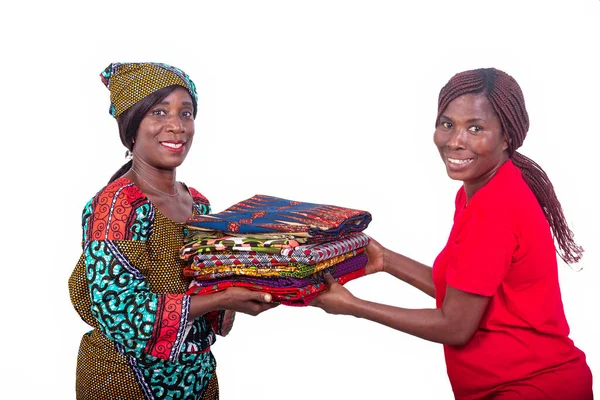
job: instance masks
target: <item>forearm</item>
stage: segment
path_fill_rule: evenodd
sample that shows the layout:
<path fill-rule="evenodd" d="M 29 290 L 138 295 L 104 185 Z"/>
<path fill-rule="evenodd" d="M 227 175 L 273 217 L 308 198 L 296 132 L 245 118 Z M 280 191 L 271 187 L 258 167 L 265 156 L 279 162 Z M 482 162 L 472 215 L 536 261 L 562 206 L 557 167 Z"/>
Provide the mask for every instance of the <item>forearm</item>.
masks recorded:
<path fill-rule="evenodd" d="M 384 271 L 389 273 L 399 279 L 413 286 L 434 298 L 435 298 L 435 289 L 432 277 L 432 268 L 400 254 L 388 250 L 384 252 Z"/>
<path fill-rule="evenodd" d="M 451 320 L 444 315 L 442 309 L 408 309 L 381 304 L 367 301 L 354 297 L 350 304 L 348 304 L 348 314 L 360 318 L 368 319 L 372 321 L 423 339 L 444 344 L 459 346 L 466 344 L 472 335 L 473 331 L 461 329 L 461 324 Z"/>
<path fill-rule="evenodd" d="M 223 292 L 217 292 L 217 293 L 200 296 L 191 296 L 190 301 L 190 310 L 188 316 L 188 320 L 191 321 L 208 313 L 208 312 L 215 311 L 223 310 Z"/>

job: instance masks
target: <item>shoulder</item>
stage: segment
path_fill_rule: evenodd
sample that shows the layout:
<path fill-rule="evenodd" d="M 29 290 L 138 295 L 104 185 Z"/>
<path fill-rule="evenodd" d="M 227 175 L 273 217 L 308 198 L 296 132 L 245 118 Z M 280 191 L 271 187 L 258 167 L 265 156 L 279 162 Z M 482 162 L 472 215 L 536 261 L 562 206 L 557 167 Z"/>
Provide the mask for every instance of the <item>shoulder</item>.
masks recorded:
<path fill-rule="evenodd" d="M 209 200 L 197 190 L 196 189 L 192 187 L 188 187 L 190 193 L 192 197 L 194 204 L 198 207 L 201 212 L 201 214 L 206 214 L 210 213 L 211 209 Z"/>
<path fill-rule="evenodd" d="M 199 192 L 199 191 L 192 187 L 188 187 L 190 193 L 194 201 L 194 203 L 199 204 L 205 204 L 209 205 L 210 204 L 207 198 Z"/>
<path fill-rule="evenodd" d="M 485 207 L 492 207 L 505 205 L 513 198 L 515 193 L 520 193 L 524 182 L 519 169 L 508 159 L 496 172 L 489 182 L 479 189 L 470 200 L 468 204 L 474 204 L 481 205 Z"/>
<path fill-rule="evenodd" d="M 538 208 L 539 204 L 533 192 L 524 179 L 520 169 L 513 164 L 509 159 L 498 171 L 494 177 L 481 191 L 481 199 L 487 207 L 498 208 L 521 209 L 525 208 L 529 209 L 534 208 Z"/>
<path fill-rule="evenodd" d="M 533 212 L 537 212 L 540 208 L 539 204 L 532 191 L 524 180 L 520 170 L 509 160 L 500 168 L 490 182 L 478 191 L 469 202 L 467 208 L 472 208 L 469 213 L 472 217 L 484 219 L 488 221 L 494 221 L 498 224 L 509 226 L 513 229 L 521 224 L 522 220 Z"/>
<path fill-rule="evenodd" d="M 146 196 L 132 182 L 125 178 L 120 178 L 104 187 L 89 201 L 84 210 L 83 220 L 84 226 L 84 234 L 87 240 L 125 240 L 132 239 L 133 232 L 130 228 L 134 225 L 141 215 L 151 216 L 151 206 Z"/>

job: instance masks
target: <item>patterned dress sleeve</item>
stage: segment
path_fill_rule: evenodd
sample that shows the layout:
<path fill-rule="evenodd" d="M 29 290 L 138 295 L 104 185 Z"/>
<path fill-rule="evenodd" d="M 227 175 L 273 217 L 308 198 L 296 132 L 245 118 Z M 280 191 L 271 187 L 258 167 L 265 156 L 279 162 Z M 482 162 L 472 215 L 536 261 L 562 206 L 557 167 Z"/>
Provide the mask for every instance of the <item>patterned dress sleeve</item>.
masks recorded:
<path fill-rule="evenodd" d="M 156 294 L 151 291 L 148 282 L 138 267 L 150 262 L 146 242 L 152 232 L 154 210 L 142 192 L 134 186 L 118 180 L 101 191 L 87 206 L 83 216 L 83 252 L 85 259 L 86 275 L 91 301 L 91 311 L 104 335 L 115 342 L 123 352 L 137 358 L 142 354 L 148 354 L 158 358 L 173 361 L 178 357 L 188 326 L 189 296 L 181 294 Z"/>

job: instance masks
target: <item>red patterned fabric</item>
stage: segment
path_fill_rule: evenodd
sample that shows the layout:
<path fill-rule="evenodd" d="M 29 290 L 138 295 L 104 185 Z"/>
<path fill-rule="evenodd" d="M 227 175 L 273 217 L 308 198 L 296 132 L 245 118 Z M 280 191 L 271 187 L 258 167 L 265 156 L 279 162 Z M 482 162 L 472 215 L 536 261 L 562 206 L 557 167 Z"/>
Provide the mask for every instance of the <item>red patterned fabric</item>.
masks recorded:
<path fill-rule="evenodd" d="M 165 359 L 169 359 L 171 355 L 173 343 L 179 343 L 176 339 L 181 327 L 182 308 L 184 295 L 178 294 L 165 294 L 160 296 L 158 301 L 157 316 L 152 337 L 149 341 L 145 351 L 155 357 Z"/>
<path fill-rule="evenodd" d="M 88 232 L 87 236 L 88 240 L 129 240 L 132 233 L 128 230 L 136 216 L 132 209 L 148 201 L 146 196 L 126 178 L 121 178 L 106 186 L 103 190 L 97 194 L 92 205 L 94 212 L 90 217 L 88 224 Z"/>
<path fill-rule="evenodd" d="M 285 305 L 292 306 L 306 306 L 320 293 L 328 289 L 327 283 L 318 283 L 299 288 L 280 288 L 257 285 L 239 281 L 227 281 L 207 287 L 191 287 L 187 294 L 194 295 L 204 295 L 218 292 L 226 289 L 230 287 L 242 287 L 257 291 L 265 292 L 271 294 L 274 302 L 278 302 Z M 357 270 L 341 276 L 336 281 L 342 285 L 350 281 L 361 277 L 365 275 L 364 267 Z"/>
<path fill-rule="evenodd" d="M 210 204 L 207 198 L 200 193 L 200 192 L 193 188 L 189 187 L 188 189 L 194 201 L 194 203 L 198 204 L 199 203 L 203 204 L 208 205 Z"/>

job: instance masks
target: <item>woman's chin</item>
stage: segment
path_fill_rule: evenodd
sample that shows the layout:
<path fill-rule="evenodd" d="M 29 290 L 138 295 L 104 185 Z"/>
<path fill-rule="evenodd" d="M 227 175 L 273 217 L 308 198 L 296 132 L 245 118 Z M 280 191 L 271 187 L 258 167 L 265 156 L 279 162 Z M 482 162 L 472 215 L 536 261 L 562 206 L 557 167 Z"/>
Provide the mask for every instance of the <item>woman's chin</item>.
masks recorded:
<path fill-rule="evenodd" d="M 467 174 L 447 169 L 447 175 L 448 175 L 450 179 L 458 181 L 463 181 L 467 180 Z"/>

